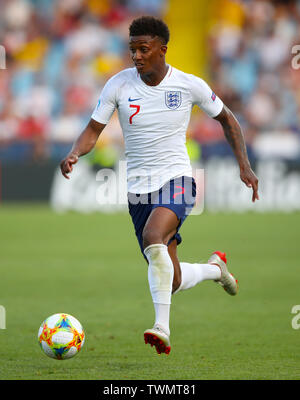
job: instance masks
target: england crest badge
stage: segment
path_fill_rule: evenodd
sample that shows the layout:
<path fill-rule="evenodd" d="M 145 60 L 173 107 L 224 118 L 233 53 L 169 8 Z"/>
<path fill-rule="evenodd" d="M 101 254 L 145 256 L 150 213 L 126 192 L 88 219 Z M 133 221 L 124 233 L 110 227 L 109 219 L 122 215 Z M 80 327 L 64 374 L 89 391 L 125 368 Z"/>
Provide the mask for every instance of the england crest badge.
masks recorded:
<path fill-rule="evenodd" d="M 168 108 L 171 109 L 177 109 L 181 104 L 182 99 L 181 98 L 181 92 L 179 91 L 166 91 L 165 94 L 165 102 Z"/>

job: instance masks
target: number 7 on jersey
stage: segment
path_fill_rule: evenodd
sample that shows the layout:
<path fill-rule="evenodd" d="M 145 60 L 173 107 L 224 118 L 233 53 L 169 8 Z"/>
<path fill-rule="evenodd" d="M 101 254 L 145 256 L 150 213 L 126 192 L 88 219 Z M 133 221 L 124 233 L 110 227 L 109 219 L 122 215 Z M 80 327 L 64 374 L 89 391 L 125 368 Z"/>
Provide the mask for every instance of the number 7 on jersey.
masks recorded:
<path fill-rule="evenodd" d="M 140 110 L 140 105 L 130 105 L 130 108 L 136 108 L 136 111 L 131 115 L 129 119 L 129 123 L 132 124 L 132 120 L 134 116 L 138 114 Z"/>

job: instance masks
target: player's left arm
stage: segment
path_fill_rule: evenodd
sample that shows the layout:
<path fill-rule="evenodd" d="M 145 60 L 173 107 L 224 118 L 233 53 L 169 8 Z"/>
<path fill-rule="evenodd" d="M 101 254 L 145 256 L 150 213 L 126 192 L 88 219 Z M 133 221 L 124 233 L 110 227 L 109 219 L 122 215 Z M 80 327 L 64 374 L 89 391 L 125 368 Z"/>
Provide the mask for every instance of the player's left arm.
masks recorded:
<path fill-rule="evenodd" d="M 246 146 L 243 134 L 240 126 L 237 120 L 229 108 L 224 105 L 222 111 L 214 118 L 221 123 L 225 136 L 227 140 L 232 148 L 239 165 L 240 171 L 240 178 L 248 187 L 252 187 L 253 192 L 252 197 L 252 201 L 259 200 L 258 189 L 258 179 L 252 169 L 248 158 Z"/>

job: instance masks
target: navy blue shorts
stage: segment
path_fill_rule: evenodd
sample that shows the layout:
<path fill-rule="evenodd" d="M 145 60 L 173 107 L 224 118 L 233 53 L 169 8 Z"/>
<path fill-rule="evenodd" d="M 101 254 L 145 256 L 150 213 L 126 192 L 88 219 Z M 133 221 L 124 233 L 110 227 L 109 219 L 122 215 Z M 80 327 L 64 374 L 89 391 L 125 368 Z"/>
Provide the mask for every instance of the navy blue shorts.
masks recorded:
<path fill-rule="evenodd" d="M 144 227 L 152 210 L 158 207 L 165 207 L 172 210 L 176 214 L 178 221 L 177 232 L 170 240 L 168 244 L 175 239 L 177 240 L 177 245 L 181 243 L 182 239 L 179 233 L 179 230 L 184 221 L 191 211 L 195 203 L 196 193 L 196 185 L 194 179 L 191 177 L 183 176 L 178 178 L 173 179 L 165 184 L 162 188 L 154 192 L 143 194 L 128 193 L 128 202 L 129 210 L 134 226 L 136 235 L 142 252 L 145 258 L 146 258 L 143 252 L 143 240 L 142 235 Z"/>

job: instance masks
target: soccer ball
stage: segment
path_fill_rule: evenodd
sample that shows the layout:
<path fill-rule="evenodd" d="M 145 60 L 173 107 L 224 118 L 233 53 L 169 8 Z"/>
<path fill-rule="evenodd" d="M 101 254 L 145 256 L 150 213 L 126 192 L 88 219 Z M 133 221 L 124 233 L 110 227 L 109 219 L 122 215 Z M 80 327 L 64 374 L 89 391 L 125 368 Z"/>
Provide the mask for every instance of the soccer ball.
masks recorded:
<path fill-rule="evenodd" d="M 38 338 L 41 348 L 47 356 L 59 360 L 72 358 L 74 356 L 80 351 L 84 343 L 85 337 L 84 331 L 79 321 L 74 317 L 68 314 L 62 313 L 57 313 L 44 320 L 39 329 L 38 334 Z"/>

